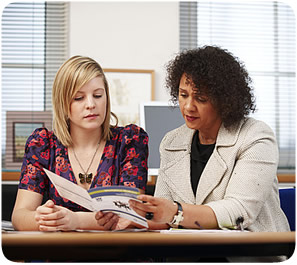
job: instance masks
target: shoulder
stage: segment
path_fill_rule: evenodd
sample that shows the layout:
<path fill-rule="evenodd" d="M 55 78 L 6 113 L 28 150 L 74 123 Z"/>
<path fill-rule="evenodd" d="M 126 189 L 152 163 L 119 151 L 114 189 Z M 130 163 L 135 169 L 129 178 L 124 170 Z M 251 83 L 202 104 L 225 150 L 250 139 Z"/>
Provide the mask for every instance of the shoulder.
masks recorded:
<path fill-rule="evenodd" d="M 113 138 L 114 138 L 120 135 L 130 136 L 137 135 L 147 136 L 147 133 L 140 127 L 134 124 L 130 124 L 126 126 L 119 126 L 112 128 L 111 129 L 112 134 Z"/>
<path fill-rule="evenodd" d="M 241 124 L 237 131 L 237 134 L 233 134 L 234 142 L 229 140 L 229 144 L 232 143 L 231 147 L 238 151 L 238 154 L 247 152 L 255 154 L 263 154 L 268 160 L 268 157 L 277 157 L 278 153 L 278 147 L 275 135 L 273 131 L 265 122 L 252 118 L 246 118 Z M 232 135 L 231 138 L 229 137 L 228 139 L 232 139 Z"/>
<path fill-rule="evenodd" d="M 252 139 L 265 137 L 275 137 L 274 133 L 270 126 L 265 123 L 265 122 L 252 118 L 246 118 L 243 122 L 241 127 L 240 130 L 240 134 L 246 139 Z"/>
<path fill-rule="evenodd" d="M 55 140 L 56 138 L 53 132 L 48 130 L 47 128 L 37 128 L 39 129 L 35 129 L 33 133 L 28 137 L 25 148 L 24 163 L 35 165 L 37 162 L 43 166 L 47 167 L 50 154 L 54 149 L 55 144 L 56 146 L 56 142 Z"/>
<path fill-rule="evenodd" d="M 122 127 L 119 126 L 114 128 L 111 128 L 112 135 L 111 142 L 114 142 L 114 144 L 119 143 L 122 145 L 133 143 L 137 143 L 145 145 L 148 145 L 148 136 L 146 132 L 140 127 L 134 124 L 131 124 L 126 126 Z"/>
<path fill-rule="evenodd" d="M 195 130 L 188 128 L 186 124 L 183 125 L 173 130 L 166 133 L 161 142 L 160 148 L 185 148 L 190 146 L 188 145 L 191 145 L 192 138 L 195 131 Z"/>
<path fill-rule="evenodd" d="M 250 128 L 254 128 L 267 130 L 272 131 L 269 125 L 264 122 L 265 121 L 258 120 L 254 118 L 248 117 L 250 118 L 246 118 L 244 122 L 244 126 L 249 126 Z"/>
<path fill-rule="evenodd" d="M 56 136 L 53 131 L 51 131 L 46 128 L 38 128 L 29 136 L 26 142 L 25 148 L 25 152 L 27 156 L 31 156 L 34 154 L 38 156 L 40 154 L 44 153 L 49 154 L 47 153 L 55 152 L 58 148 L 63 149 L 64 147 L 61 143 Z"/>
<path fill-rule="evenodd" d="M 27 143 L 27 144 L 36 145 L 42 145 L 49 141 L 53 139 L 56 139 L 56 137 L 53 132 L 54 131 L 50 131 L 46 128 L 37 128 L 37 130 L 36 128 L 28 138 Z"/>
<path fill-rule="evenodd" d="M 223 126 L 221 126 L 218 136 L 217 141 L 217 145 L 227 146 L 232 145 L 232 146 L 236 143 L 246 143 L 248 144 L 252 142 L 256 142 L 258 139 L 270 137 L 271 138 L 275 138 L 274 134 L 272 130 L 265 122 L 248 117 L 244 119 L 236 126 L 230 129 L 227 129 Z"/>

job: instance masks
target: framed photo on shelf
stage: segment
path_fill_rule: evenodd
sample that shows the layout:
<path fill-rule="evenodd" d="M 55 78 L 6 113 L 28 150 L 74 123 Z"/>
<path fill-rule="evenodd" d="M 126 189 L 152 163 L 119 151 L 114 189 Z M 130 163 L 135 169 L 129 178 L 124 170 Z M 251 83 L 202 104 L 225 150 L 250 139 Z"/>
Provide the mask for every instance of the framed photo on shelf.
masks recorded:
<path fill-rule="evenodd" d="M 28 137 L 34 130 L 36 128 L 44 127 L 44 122 L 33 123 L 25 122 L 13 122 L 13 162 L 22 162 L 24 154 L 24 148 Z"/>
<path fill-rule="evenodd" d="M 52 128 L 52 115 L 51 111 L 7 111 L 6 116 L 6 142 L 5 159 L 5 163 L 4 168 L 7 169 L 20 170 L 22 165 L 26 141 L 27 139 L 32 133 L 36 128 L 45 127 L 51 130 Z"/>
<path fill-rule="evenodd" d="M 139 106 L 141 102 L 145 102 L 154 100 L 155 80 L 155 74 L 154 70 L 126 69 L 109 69 L 105 68 L 107 69 L 103 69 L 105 74 L 108 81 L 110 94 L 111 106 L 111 111 L 117 115 L 119 122 L 119 126 L 124 126 L 133 123 L 139 125 Z"/>

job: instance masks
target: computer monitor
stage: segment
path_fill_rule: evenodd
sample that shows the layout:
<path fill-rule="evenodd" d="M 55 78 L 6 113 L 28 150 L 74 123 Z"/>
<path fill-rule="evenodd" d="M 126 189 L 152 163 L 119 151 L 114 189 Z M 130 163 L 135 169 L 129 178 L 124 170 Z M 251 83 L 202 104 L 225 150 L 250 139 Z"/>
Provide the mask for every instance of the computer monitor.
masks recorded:
<path fill-rule="evenodd" d="M 157 176 L 160 165 L 160 161 L 159 146 L 161 141 L 166 133 L 180 126 L 185 123 L 180 111 L 179 106 L 169 105 L 171 104 L 167 102 L 163 102 L 151 101 L 153 102 L 140 103 L 140 126 L 148 133 L 149 139 L 149 147 L 148 170 L 148 175 L 153 176 Z"/>

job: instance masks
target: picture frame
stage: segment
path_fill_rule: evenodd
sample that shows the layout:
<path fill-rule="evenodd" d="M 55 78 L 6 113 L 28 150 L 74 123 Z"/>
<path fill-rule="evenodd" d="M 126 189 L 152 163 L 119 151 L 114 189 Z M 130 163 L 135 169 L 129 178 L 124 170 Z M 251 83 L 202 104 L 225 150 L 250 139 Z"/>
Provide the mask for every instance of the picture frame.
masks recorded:
<path fill-rule="evenodd" d="M 115 69 L 107 68 L 103 69 L 109 85 L 110 98 L 111 104 L 111 111 L 117 115 L 118 119 L 118 126 L 124 126 L 130 124 L 140 124 L 140 115 L 139 111 L 140 103 L 154 100 L 155 86 L 155 70 L 131 69 Z"/>
<path fill-rule="evenodd" d="M 39 128 L 44 127 L 44 122 L 33 123 L 25 122 L 13 122 L 13 162 L 22 162 L 24 154 L 24 149 L 28 136 L 33 132 L 35 128 Z"/>
<path fill-rule="evenodd" d="M 25 146 L 27 139 L 32 133 L 36 128 L 45 127 L 49 130 L 52 130 L 52 111 L 7 111 L 6 116 L 6 141 L 5 164 L 5 169 L 14 170 L 20 170 L 21 168 L 24 154 Z"/>

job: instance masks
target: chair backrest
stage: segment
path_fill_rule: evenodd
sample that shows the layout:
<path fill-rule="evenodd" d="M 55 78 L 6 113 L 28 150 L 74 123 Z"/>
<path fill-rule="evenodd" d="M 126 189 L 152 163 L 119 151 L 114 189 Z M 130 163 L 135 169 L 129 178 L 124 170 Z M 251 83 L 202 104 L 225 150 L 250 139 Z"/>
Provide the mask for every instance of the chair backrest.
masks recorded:
<path fill-rule="evenodd" d="M 280 201 L 281 207 L 285 214 L 288 220 L 290 227 L 291 231 L 295 231 L 295 209 L 296 211 L 295 204 L 295 188 L 286 188 L 284 189 L 279 189 Z"/>

